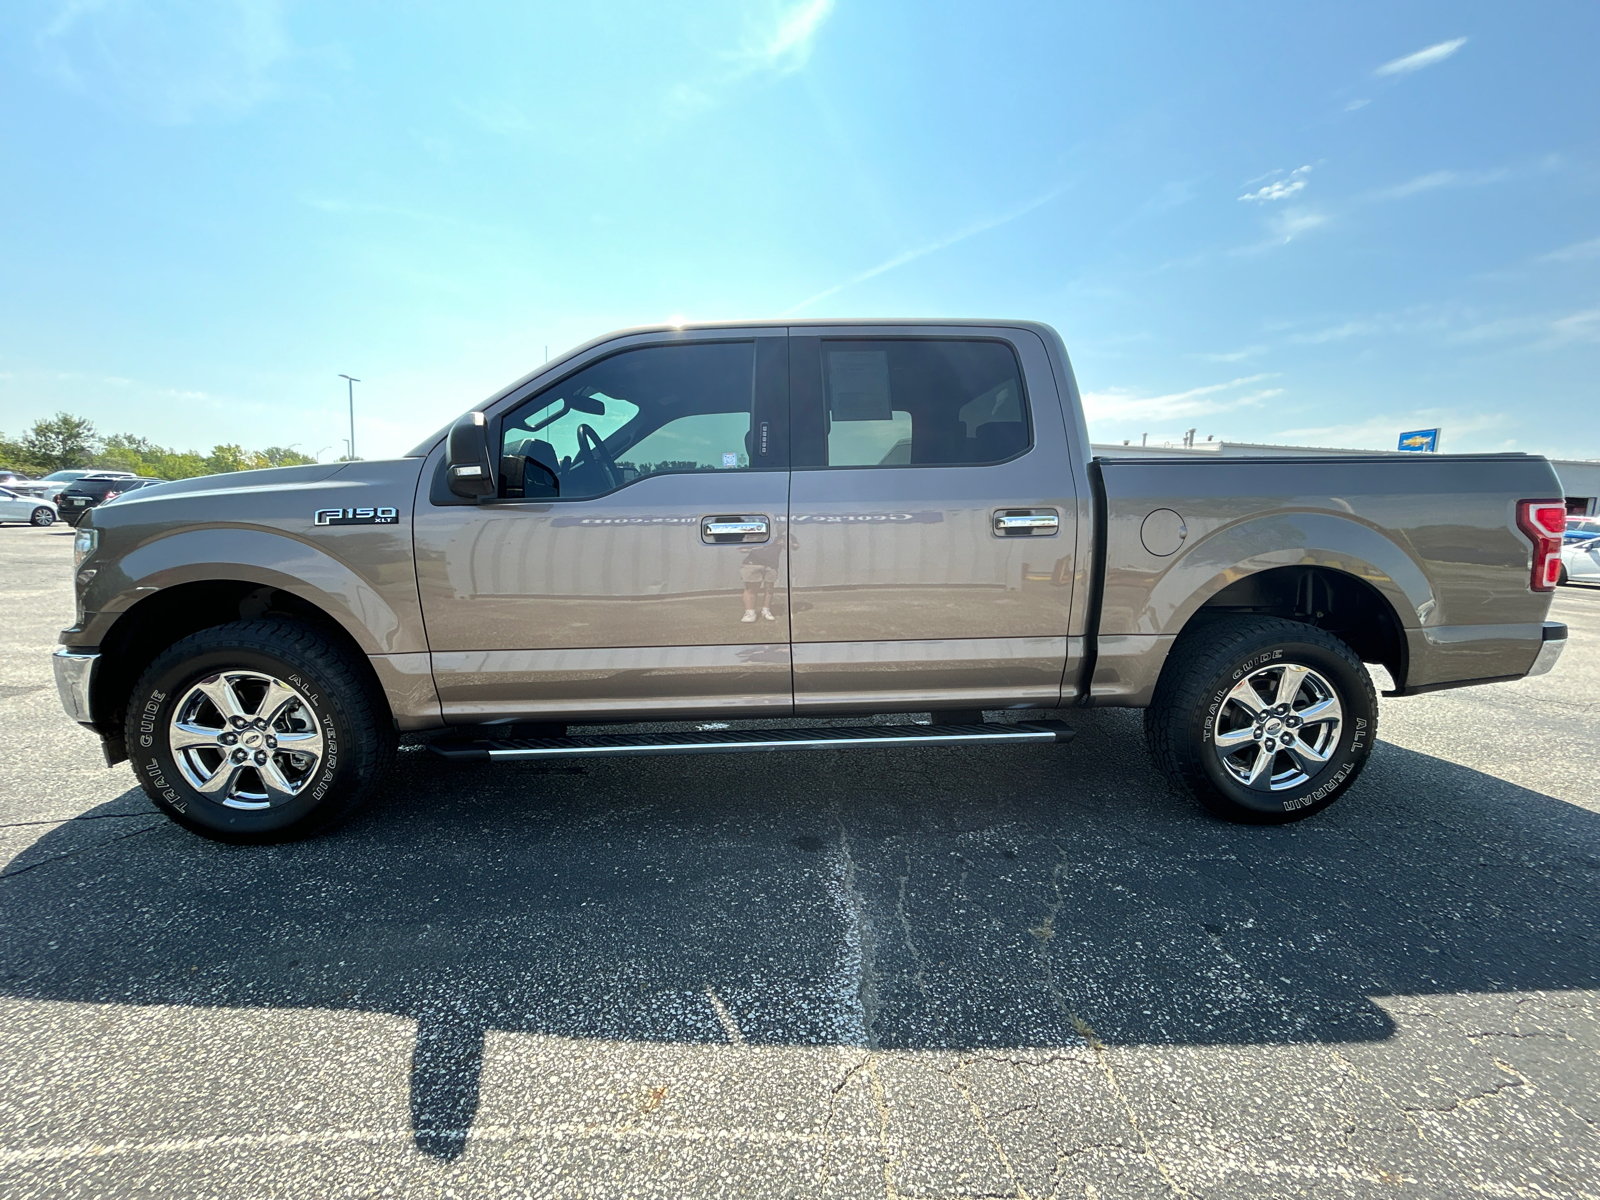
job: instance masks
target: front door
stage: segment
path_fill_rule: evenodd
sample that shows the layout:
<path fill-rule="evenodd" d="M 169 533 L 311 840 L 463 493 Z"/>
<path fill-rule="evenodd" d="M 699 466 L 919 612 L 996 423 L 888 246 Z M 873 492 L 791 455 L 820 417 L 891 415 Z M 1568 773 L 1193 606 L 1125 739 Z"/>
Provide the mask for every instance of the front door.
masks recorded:
<path fill-rule="evenodd" d="M 790 338 L 793 425 L 790 566 L 796 711 L 878 711 L 1057 706 L 1066 660 L 1076 514 L 1064 425 L 1042 341 L 1031 332 L 984 329 L 935 336 L 888 329 Z"/>
<path fill-rule="evenodd" d="M 435 681 L 447 720 L 456 723 L 561 716 L 602 720 L 716 710 L 735 715 L 788 715 L 792 710 L 787 582 L 786 339 L 697 330 L 603 349 L 562 380 L 513 397 L 487 415 L 502 444 L 500 496 L 485 503 L 462 503 L 436 484 L 441 450 L 426 465 L 416 521 L 417 568 Z"/>

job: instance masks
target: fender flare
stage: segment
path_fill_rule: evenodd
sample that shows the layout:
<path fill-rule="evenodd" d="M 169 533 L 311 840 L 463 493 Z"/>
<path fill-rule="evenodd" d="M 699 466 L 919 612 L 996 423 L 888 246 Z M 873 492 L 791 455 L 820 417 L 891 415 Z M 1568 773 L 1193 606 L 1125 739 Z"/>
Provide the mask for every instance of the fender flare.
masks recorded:
<path fill-rule="evenodd" d="M 1256 574 L 1281 567 L 1310 566 L 1341 572 L 1367 583 L 1388 603 L 1402 631 L 1423 626 L 1436 608 L 1435 592 L 1423 568 L 1406 550 L 1381 531 L 1352 518 L 1317 512 L 1289 512 L 1251 518 L 1215 531 L 1182 550 L 1179 558 L 1154 584 L 1141 623 L 1151 622 L 1153 626 L 1140 632 L 1178 634 L 1208 601 L 1232 583 Z"/>
<path fill-rule="evenodd" d="M 99 611 L 117 619 L 149 597 L 178 585 L 231 579 L 282 590 L 318 608 L 342 627 L 367 656 L 427 650 L 419 629 L 411 629 L 371 584 L 342 562 L 314 546 L 287 535 L 260 529 L 232 527 L 185 529 L 146 543 L 124 555 L 116 565 L 124 577 L 113 596 Z"/>

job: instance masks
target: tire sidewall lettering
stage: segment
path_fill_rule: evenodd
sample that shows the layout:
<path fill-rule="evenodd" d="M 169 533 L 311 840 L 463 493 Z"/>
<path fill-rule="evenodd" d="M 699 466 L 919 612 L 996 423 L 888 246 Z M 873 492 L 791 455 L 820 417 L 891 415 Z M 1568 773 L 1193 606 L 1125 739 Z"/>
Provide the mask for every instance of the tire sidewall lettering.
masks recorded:
<path fill-rule="evenodd" d="M 1239 796 L 1243 788 L 1222 774 L 1210 741 L 1218 716 L 1233 689 L 1254 671 L 1289 660 L 1293 664 L 1312 667 L 1332 683 L 1345 711 L 1364 706 L 1365 696 L 1344 678 L 1351 666 L 1321 647 L 1281 645 L 1256 651 L 1224 668 L 1220 681 L 1208 690 L 1206 703 L 1195 713 L 1201 720 L 1196 732 L 1205 761 L 1205 773 L 1229 794 Z M 1325 767 L 1307 783 L 1316 785 L 1304 791 L 1271 800 L 1287 814 L 1329 803 L 1354 777 L 1371 744 L 1373 721 L 1367 715 L 1351 715 L 1341 730 L 1335 749 L 1337 768 Z"/>

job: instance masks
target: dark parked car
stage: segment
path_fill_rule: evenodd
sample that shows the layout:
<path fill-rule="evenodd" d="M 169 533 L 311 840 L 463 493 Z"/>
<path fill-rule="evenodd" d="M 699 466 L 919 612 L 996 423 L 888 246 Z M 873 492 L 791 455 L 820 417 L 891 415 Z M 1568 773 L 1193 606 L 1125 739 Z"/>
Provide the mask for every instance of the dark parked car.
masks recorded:
<path fill-rule="evenodd" d="M 58 504 L 61 518 L 75 527 L 85 513 L 105 502 L 127 492 L 165 481 L 159 479 L 106 475 L 88 475 L 73 482 L 60 493 Z"/>

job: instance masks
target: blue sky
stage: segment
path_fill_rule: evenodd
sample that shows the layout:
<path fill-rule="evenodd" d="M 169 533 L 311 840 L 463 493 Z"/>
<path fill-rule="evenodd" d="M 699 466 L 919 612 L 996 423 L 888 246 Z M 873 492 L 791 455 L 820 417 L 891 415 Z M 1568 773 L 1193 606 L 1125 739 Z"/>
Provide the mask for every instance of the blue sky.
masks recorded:
<path fill-rule="evenodd" d="M 1035 318 L 1054 324 L 1068 341 L 1096 439 L 1176 441 L 1185 429 L 1236 440 L 1391 448 L 1399 430 L 1442 424 L 1445 447 L 1600 458 L 1600 8 L 1592 4 L 961 4 L 799 0 L 634 4 L 290 3 L 274 0 L 11 0 L 0 14 L 0 429 L 10 435 L 58 408 L 179 446 L 294 444 L 330 458 L 344 449 L 344 371 L 359 377 L 357 451 L 392 455 L 552 354 L 614 327 L 687 319 L 909 315 Z"/>

